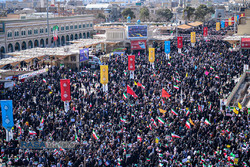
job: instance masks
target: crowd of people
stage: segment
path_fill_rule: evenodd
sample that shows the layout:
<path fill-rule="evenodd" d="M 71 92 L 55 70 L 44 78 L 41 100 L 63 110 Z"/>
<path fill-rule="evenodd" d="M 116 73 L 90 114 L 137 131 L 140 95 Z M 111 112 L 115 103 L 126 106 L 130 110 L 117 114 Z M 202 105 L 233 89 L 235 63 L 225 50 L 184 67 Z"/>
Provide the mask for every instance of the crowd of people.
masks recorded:
<path fill-rule="evenodd" d="M 2 127 L 0 135 L 1 157 L 3 164 L 17 166 L 79 166 L 83 167 L 98 166 L 211 166 L 232 166 L 236 164 L 240 166 L 250 166 L 249 137 L 249 114 L 245 108 L 239 109 L 239 115 L 227 108 L 220 106 L 220 99 L 226 98 L 235 86 L 234 78 L 238 78 L 243 72 L 243 64 L 249 64 L 249 54 L 229 51 L 230 45 L 219 38 L 198 39 L 195 46 L 191 46 L 189 37 L 185 37 L 182 53 L 177 53 L 177 39 L 171 40 L 171 54 L 167 60 L 164 52 L 157 52 L 153 67 L 148 60 L 148 56 L 144 54 L 136 55 L 134 79 L 129 76 L 127 55 L 121 56 L 113 55 L 107 63 L 109 70 L 108 92 L 104 92 L 100 83 L 100 72 L 88 69 L 78 70 L 52 67 L 47 74 L 34 77 L 22 82 L 17 81 L 14 89 L 1 98 L 13 100 L 14 125 L 14 139 L 9 142 L 5 141 L 5 131 Z M 19 141 L 76 141 L 76 148 L 68 149 L 59 148 L 55 149 L 20 149 Z M 72 99 L 69 103 L 69 110 L 65 111 L 63 102 L 60 95 L 60 79 L 70 79 L 71 85 L 71 95 Z M 135 92 L 136 96 L 127 95 L 127 85 Z M 209 28 L 209 34 L 214 33 L 215 25 Z M 162 97 L 163 88 L 167 93 L 169 97 Z M 201 29 L 196 29 L 198 35 L 203 33 Z M 29 134 L 30 130 L 36 134 Z M 225 115 L 228 111 L 231 115 Z M 42 126 L 40 120 L 44 120 Z"/>

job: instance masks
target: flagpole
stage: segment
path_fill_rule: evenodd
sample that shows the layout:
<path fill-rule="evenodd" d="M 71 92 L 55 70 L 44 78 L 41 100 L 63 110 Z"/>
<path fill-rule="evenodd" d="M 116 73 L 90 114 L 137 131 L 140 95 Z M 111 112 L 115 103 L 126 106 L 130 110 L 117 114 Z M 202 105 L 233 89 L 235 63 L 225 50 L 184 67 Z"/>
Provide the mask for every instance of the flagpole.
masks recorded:
<path fill-rule="evenodd" d="M 48 47 L 50 39 L 49 38 L 49 20 L 48 9 L 49 11 L 48 6 L 48 0 L 47 1 L 47 25 L 48 39 L 48 45 L 45 46 Z M 45 42 L 46 44 L 46 41 Z"/>

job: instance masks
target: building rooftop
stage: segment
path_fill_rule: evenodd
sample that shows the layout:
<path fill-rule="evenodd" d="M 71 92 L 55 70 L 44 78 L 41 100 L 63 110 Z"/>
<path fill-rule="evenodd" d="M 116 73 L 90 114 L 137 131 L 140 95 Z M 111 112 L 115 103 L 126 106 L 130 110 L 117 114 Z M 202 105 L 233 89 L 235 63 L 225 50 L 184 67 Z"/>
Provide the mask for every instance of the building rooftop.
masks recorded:
<path fill-rule="evenodd" d="M 112 5 L 108 4 L 88 4 L 87 6 L 86 4 L 86 9 L 101 9 L 108 8 Z"/>

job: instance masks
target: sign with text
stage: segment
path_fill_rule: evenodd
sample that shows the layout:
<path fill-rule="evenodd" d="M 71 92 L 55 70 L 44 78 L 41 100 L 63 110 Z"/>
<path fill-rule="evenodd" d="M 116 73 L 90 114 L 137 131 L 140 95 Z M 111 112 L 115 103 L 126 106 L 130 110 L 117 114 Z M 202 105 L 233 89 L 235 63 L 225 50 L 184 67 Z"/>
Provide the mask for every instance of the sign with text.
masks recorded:
<path fill-rule="evenodd" d="M 246 49 L 250 49 L 250 38 L 241 38 L 241 48 Z"/>
<path fill-rule="evenodd" d="M 127 33 L 128 39 L 138 39 L 147 38 L 148 35 L 147 30 L 147 25 L 131 25 L 133 26 L 128 26 L 127 29 Z"/>
<path fill-rule="evenodd" d="M 146 48 L 146 40 L 133 40 L 135 41 L 131 41 L 131 50 L 145 50 Z"/>
<path fill-rule="evenodd" d="M 80 62 L 81 62 L 85 61 L 89 59 L 89 49 L 87 48 L 83 49 L 81 49 L 80 52 L 79 56 L 80 60 Z"/>

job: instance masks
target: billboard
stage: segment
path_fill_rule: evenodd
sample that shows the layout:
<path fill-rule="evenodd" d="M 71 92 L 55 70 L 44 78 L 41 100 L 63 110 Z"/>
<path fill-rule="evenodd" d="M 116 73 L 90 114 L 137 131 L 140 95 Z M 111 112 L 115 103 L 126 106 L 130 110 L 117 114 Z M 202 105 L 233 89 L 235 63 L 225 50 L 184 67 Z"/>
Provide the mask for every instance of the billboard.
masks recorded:
<path fill-rule="evenodd" d="M 130 39 L 141 39 L 145 38 L 143 39 L 147 38 L 148 34 L 147 33 L 147 25 L 135 25 L 131 26 L 128 26 L 127 29 L 127 38 Z"/>
<path fill-rule="evenodd" d="M 241 38 L 241 48 L 244 49 L 250 49 L 250 38 Z"/>
<path fill-rule="evenodd" d="M 87 48 L 83 49 L 81 49 L 80 52 L 79 56 L 80 60 L 80 62 L 84 61 L 89 59 L 89 49 Z"/>
<path fill-rule="evenodd" d="M 146 48 L 146 40 L 133 40 L 135 41 L 131 41 L 131 50 L 145 50 Z"/>

